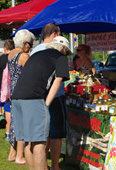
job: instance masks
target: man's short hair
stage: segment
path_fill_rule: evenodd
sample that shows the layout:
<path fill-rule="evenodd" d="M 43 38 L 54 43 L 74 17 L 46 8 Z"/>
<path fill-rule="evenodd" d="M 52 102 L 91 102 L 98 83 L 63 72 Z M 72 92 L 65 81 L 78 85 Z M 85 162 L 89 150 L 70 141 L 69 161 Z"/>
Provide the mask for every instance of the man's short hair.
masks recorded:
<path fill-rule="evenodd" d="M 42 34 L 42 38 L 43 40 L 47 37 L 48 37 L 53 33 L 55 32 L 56 33 L 60 32 L 59 31 L 58 26 L 54 23 L 48 23 L 50 24 L 46 24 L 43 28 Z"/>

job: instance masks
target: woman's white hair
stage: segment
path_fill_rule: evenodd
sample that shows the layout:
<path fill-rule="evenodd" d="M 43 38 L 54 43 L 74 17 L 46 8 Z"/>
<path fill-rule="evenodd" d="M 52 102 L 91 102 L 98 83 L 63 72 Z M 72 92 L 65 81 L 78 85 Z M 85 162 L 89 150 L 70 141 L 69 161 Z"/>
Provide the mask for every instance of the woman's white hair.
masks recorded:
<path fill-rule="evenodd" d="M 19 30 L 15 35 L 14 39 L 15 47 L 21 47 L 22 48 L 24 44 L 22 43 L 26 42 L 26 41 L 31 43 L 32 40 L 35 40 L 35 38 L 34 34 L 29 31 L 25 29 L 21 30 Z"/>

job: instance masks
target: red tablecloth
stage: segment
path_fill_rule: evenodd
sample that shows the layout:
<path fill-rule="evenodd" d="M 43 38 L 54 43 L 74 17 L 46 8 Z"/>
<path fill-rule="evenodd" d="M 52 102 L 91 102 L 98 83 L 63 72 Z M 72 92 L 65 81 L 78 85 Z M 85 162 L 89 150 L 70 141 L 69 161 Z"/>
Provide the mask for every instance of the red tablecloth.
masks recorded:
<path fill-rule="evenodd" d="M 95 91 L 99 91 L 100 88 L 102 93 L 104 90 L 105 89 L 109 90 L 107 91 L 112 91 L 105 86 L 103 85 L 94 85 L 92 87 L 94 92 Z M 78 84 L 77 87 L 77 93 L 83 94 L 83 88 L 85 88 L 85 86 L 80 84 Z"/>
<path fill-rule="evenodd" d="M 93 85 L 92 87 L 94 92 L 95 90 L 96 92 L 99 91 L 100 88 L 102 93 L 104 90 L 104 88 L 108 90 L 108 91 L 112 91 L 105 86 L 103 85 Z M 78 83 L 76 93 L 80 93 L 82 96 L 83 92 L 83 88 L 87 87 L 86 86 L 79 84 Z M 68 92 L 68 87 L 69 86 L 65 87 L 65 89 L 64 90 Z"/>

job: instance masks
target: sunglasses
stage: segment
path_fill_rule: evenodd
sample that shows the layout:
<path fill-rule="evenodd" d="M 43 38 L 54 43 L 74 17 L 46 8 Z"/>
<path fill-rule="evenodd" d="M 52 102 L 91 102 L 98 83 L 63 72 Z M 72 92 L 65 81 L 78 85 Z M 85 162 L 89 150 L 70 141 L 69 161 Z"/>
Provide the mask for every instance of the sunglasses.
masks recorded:
<path fill-rule="evenodd" d="M 27 42 L 29 45 L 31 49 L 33 46 L 33 44 L 29 42 Z"/>
<path fill-rule="evenodd" d="M 75 51 L 79 52 L 85 50 L 83 49 L 78 49 Z"/>

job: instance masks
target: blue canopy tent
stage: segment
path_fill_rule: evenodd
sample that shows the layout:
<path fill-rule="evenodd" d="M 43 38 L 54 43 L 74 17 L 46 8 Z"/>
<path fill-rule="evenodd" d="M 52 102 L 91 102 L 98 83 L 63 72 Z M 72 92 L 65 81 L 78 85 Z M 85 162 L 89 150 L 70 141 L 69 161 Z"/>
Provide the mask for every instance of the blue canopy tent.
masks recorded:
<path fill-rule="evenodd" d="M 83 33 L 85 34 L 99 32 L 116 32 L 116 0 L 67 0 L 59 0 L 54 3 L 50 5 L 36 15 L 21 27 L 20 27 L 17 31 L 21 29 L 27 29 L 34 33 L 35 34 L 41 33 L 41 30 L 45 24 L 50 23 L 55 23 L 60 26 L 60 28 L 62 32 Z"/>

